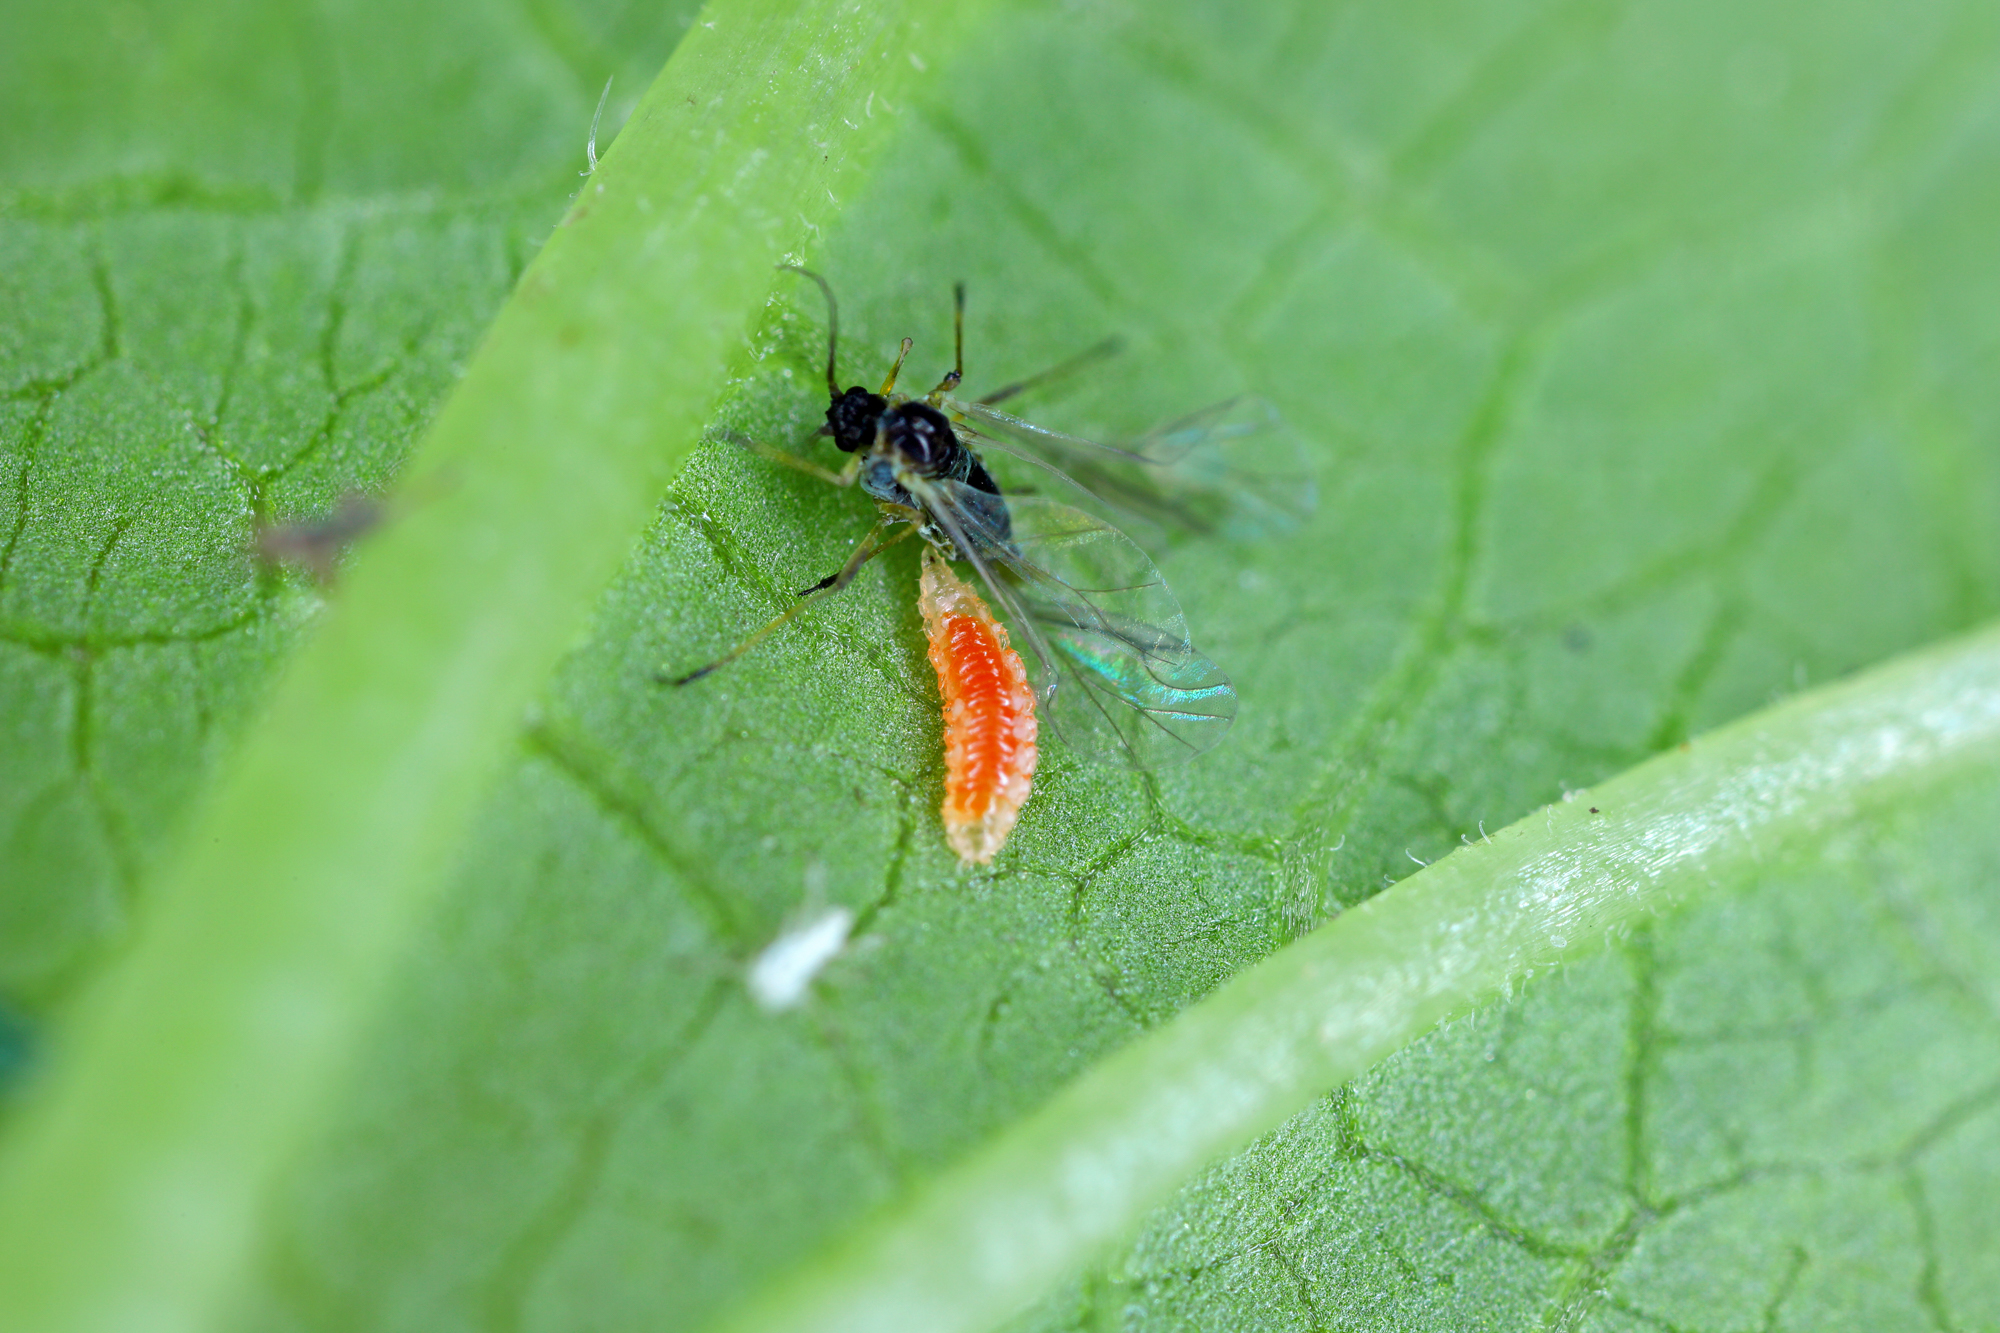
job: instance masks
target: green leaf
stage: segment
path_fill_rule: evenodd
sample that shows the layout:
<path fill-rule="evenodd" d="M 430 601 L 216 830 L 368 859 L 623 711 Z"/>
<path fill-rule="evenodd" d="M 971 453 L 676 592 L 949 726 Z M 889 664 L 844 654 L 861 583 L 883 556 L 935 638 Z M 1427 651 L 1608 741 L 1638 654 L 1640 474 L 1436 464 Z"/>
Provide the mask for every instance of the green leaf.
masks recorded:
<path fill-rule="evenodd" d="M 1852 816 L 1876 804 L 1909 805 L 1970 767 L 1989 774 L 2000 755 L 2000 631 L 1992 631 L 1720 729 L 1690 754 L 1670 753 L 1450 856 L 1423 876 L 1367 902 L 1250 969 L 1158 1031 L 1120 1051 L 869 1227 L 730 1326 L 742 1330 L 978 1329 L 989 1325 L 1088 1251 L 1115 1237 L 1179 1180 L 1356 1075 L 1445 1017 L 1592 942 L 1624 933 L 1634 917 L 1675 907 L 1693 887 L 1772 871 L 1780 854 L 1823 828 L 1833 810 Z M 1905 1132 L 1934 1138 L 1938 1120 L 2000 1099 L 1989 1070 L 2000 1060 L 2000 1043 L 1976 1023 L 1920 1002 L 1893 1035 L 1906 1041 L 1922 1018 L 1959 1017 L 1961 1030 L 1943 1050 L 1961 1087 L 1945 1088 Z M 1225 1221 L 1194 1265 L 1204 1269 L 1239 1257 Z M 1567 1073 L 1560 1046 L 1533 1064 L 1542 1079 Z M 1947 993 L 1951 976 L 1934 964 L 1916 983 Z M 1463 1174 L 1478 1161 L 1447 1143 L 1440 1154 Z M 1395 1137 L 1394 1120 L 1356 1130 L 1354 1140 Z M 1488 1182 L 1495 1213 L 1507 1212 L 1506 1177 Z M 1652 1211 L 1673 1222 L 1684 1198 L 1671 1193 Z M 1503 1150 L 1528 1137 L 1523 1124 L 1493 1137 Z M 1864 1077 L 1899 1063 L 1871 1050 Z M 1798 1118 L 1816 1128 L 1833 1115 L 1814 1107 Z M 1628 1202 L 1645 1207 L 1652 1181 L 1642 1180 Z M 1585 1111 L 1578 1098 L 1560 1100 L 1557 1113 Z M 1806 1174 L 1834 1163 L 1786 1163 Z M 1670 1262 L 1668 1282 L 1692 1275 Z M 1862 991 L 1876 1005 L 1897 994 Z M 1968 1044 L 1980 1059 L 1959 1067 Z M 1169 1232 L 1167 1249 L 1188 1249 Z"/>
<path fill-rule="evenodd" d="M 913 39 L 949 48 L 972 6 L 935 23 L 893 7 L 864 13 L 765 5 L 710 23 L 686 40 L 521 281 L 438 420 L 405 490 L 426 503 L 388 523 L 347 575 L 338 609 L 300 655 L 223 781 L 202 803 L 124 961 L 67 1016 L 62 1061 L 14 1129 L 0 1206 L 0 1249 L 14 1322 L 81 1327 L 142 1317 L 166 1327 L 206 1327 L 250 1248 L 260 1201 L 343 1064 L 379 985 L 460 840 L 524 707 L 548 675 L 706 417 L 743 336 L 743 315 L 772 285 L 771 259 L 815 229 L 835 186 L 881 136 L 863 110 L 878 95 L 904 98 Z M 98 459 L 103 441 L 71 449 L 67 511 L 44 526 L 24 497 L 18 532 L 52 537 L 7 551 L 22 586 L 23 644 L 82 662 L 79 692 L 95 697 L 91 656 L 123 643 L 94 636 L 127 598 L 165 623 L 146 638 L 208 638 L 227 630 L 184 626 L 200 596 L 243 552 L 200 542 L 241 481 L 254 510 L 268 477 L 186 419 L 138 422 L 141 439 L 167 439 L 142 487 L 165 493 L 118 497 L 73 607 L 32 595 L 91 550 L 71 520 L 142 459 Z M 103 301 L 104 364 L 79 367 L 72 383 L 23 388 L 51 410 L 135 375 L 123 357 L 124 321 Z M 823 127 L 817 137 L 770 147 L 764 127 L 776 119 Z M 122 577 L 121 560 L 155 560 L 157 583 Z M 74 728 L 86 748 L 93 711 L 80 704 Z M 25 491 L 38 459 L 29 451 L 19 469 Z M 820 68 L 780 82 L 805 57 Z M 337 331 L 344 288 L 326 322 Z"/>
<path fill-rule="evenodd" d="M 342 1090 L 258 1088 L 252 1100 L 318 1132 L 258 1221 L 243 1327 L 695 1325 L 772 1283 L 878 1206 L 892 1227 L 928 1181 L 990 1149 L 1080 1073 L 1316 924 L 1452 848 L 1780 696 L 1980 622 L 2000 605 L 2000 465 L 1995 459 L 1993 15 L 1939 2 L 1912 8 L 1536 5 L 1014 11 L 935 80 L 860 106 L 898 128 L 879 169 L 840 185 L 807 252 L 843 295 L 845 376 L 867 380 L 910 333 L 921 374 L 941 369 L 951 280 L 968 279 L 971 382 L 997 384 L 1121 332 L 1125 356 L 1034 405 L 1052 425 L 1122 433 L 1248 387 L 1271 396 L 1315 454 L 1323 502 L 1304 531 L 1261 546 L 1185 541 L 1155 553 L 1245 704 L 1234 735 L 1196 765 L 1147 782 L 1078 765 L 1052 745 L 1024 821 L 992 874 L 961 872 L 939 838 L 937 727 L 905 551 L 878 560 L 847 595 L 696 688 L 660 691 L 652 673 L 711 657 L 836 563 L 866 525 L 865 505 L 724 447 L 699 450 L 523 730 L 463 847 L 427 928 L 392 955 L 420 892 L 356 954 L 355 976 L 394 975 Z M 326 513 L 343 489 L 386 484 L 569 192 L 602 74 L 619 62 L 612 122 L 675 35 L 581 5 L 537 4 L 518 16 L 442 7 L 416 18 L 287 9 L 21 17 L 0 78 L 0 539 L 0 987 L 32 1017 L 157 937 L 130 917 L 307 623 L 360 621 L 396 557 L 469 513 L 481 476 L 413 488 L 331 598 L 242 562 L 252 516 Z M 1976 1327 L 2000 1317 L 1987 1269 L 1995 1156 L 1991 782 L 1872 813 L 1816 808 L 1828 845 L 1723 874 L 1709 901 L 1395 1057 L 1203 1179 L 1041 1310 L 1048 1326 Z M 716 423 L 798 447 L 817 417 L 818 302 L 782 285 Z M 814 889 L 862 913 L 862 940 L 789 1015 L 752 1007 L 737 973 Z M 573 403 L 588 435 L 664 429 L 606 367 L 606 387 Z M 693 335 L 637 311 L 604 325 L 634 350 Z M 339 785 L 335 750 L 312 749 L 292 789 Z M 745 155 L 797 149 L 797 117 L 744 139 Z M 452 739 L 490 754 L 511 714 Z M 60 1063 L 82 1025 L 42 1031 L 39 1047 Z M 713 312 L 739 329 L 763 287 Z"/>

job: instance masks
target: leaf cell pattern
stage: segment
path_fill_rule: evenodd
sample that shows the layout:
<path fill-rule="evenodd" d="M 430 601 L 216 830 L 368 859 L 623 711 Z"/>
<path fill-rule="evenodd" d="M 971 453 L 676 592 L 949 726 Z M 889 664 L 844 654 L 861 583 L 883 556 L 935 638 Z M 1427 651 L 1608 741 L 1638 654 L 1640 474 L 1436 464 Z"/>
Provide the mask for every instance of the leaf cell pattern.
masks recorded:
<path fill-rule="evenodd" d="M 693 696 L 651 686 L 658 664 L 760 618 L 839 559 L 860 516 L 843 498 L 724 450 L 698 455 L 530 725 L 414 969 L 385 1010 L 366 1069 L 277 1209 L 246 1328 L 691 1326 L 1245 965 L 1457 844 L 1771 698 L 1992 616 L 2000 600 L 1992 265 L 1995 17 L 1977 5 L 1738 10 L 1573 2 L 1450 6 L 1426 27 L 1383 5 L 1272 4 L 1228 13 L 1022 10 L 971 71 L 906 116 L 906 146 L 827 243 L 852 359 L 908 333 L 941 349 L 951 280 L 972 286 L 972 351 L 1001 381 L 1120 330 L 1134 351 L 1048 405 L 1056 426 L 1117 434 L 1242 389 L 1266 394 L 1320 451 L 1321 510 L 1282 542 L 1161 552 L 1203 645 L 1236 679 L 1246 707 L 1229 742 L 1184 774 L 1114 774 L 1048 755 L 1031 812 L 991 875 L 960 872 L 931 824 L 940 778 L 909 562 L 885 556 L 849 594 Z M 32 1015 L 70 992 L 117 933 L 174 826 L 319 605 L 315 589 L 243 558 L 256 519 L 322 513 L 346 490 L 385 488 L 572 184 L 582 124 L 639 11 L 534 1 L 453 48 L 504 57 L 506 94 L 442 137 L 410 132 L 471 85 L 445 78 L 363 113 L 361 88 L 396 85 L 394 62 L 340 31 L 313 42 L 282 146 L 228 137 L 245 169 L 189 149 L 58 178 L 17 150 L 0 228 L 0 993 Z M 2000 1318 L 2000 1294 L 1966 1257 L 1992 1251 L 1991 1164 L 2000 1154 L 1999 1001 L 1968 942 L 1993 938 L 1964 887 L 1993 882 L 1992 845 L 1966 832 L 1951 810 L 1781 869 L 1759 893 L 1653 929 L 1409 1050 L 1207 1178 L 1022 1328 L 1829 1328 L 1977 1328 Z M 753 1011 L 735 975 L 812 885 L 856 910 L 858 947 L 783 1021 Z M 732 430 L 792 442 L 811 427 L 812 315 L 780 307 L 723 414 Z"/>

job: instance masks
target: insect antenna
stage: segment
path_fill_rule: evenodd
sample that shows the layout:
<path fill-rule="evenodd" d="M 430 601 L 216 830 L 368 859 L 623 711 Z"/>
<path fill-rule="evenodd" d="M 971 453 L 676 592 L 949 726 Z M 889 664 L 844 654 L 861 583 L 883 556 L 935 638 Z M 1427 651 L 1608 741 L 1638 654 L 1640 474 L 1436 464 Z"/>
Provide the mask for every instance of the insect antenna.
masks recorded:
<path fill-rule="evenodd" d="M 784 264 L 778 266 L 781 270 L 790 271 L 810 279 L 821 289 L 828 307 L 829 332 L 826 377 L 830 395 L 836 399 L 842 394 L 837 377 L 837 360 L 838 320 L 837 303 L 829 283 L 818 273 L 796 265 Z"/>

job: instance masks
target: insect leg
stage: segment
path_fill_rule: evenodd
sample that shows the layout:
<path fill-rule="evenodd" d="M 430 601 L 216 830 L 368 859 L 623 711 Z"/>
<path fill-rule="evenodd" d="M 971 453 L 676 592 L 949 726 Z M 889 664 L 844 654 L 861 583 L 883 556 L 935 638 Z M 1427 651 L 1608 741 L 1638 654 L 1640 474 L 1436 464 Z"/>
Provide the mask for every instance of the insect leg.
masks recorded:
<path fill-rule="evenodd" d="M 937 406 L 943 395 L 955 389 L 963 379 L 963 330 L 966 288 L 961 280 L 954 285 L 954 318 L 955 364 L 954 369 L 944 377 L 926 399 L 932 407 Z"/>
<path fill-rule="evenodd" d="M 1113 335 L 1065 361 L 1036 374 L 1009 384 L 977 400 L 982 405 L 991 405 L 1016 395 L 1066 377 L 1097 361 L 1108 358 L 1122 350 L 1124 340 Z"/>
<path fill-rule="evenodd" d="M 895 522 L 901 522 L 906 520 L 885 518 L 855 550 L 839 570 L 797 594 L 801 597 L 808 597 L 820 592 L 836 592 L 844 588 L 856 575 L 865 563 L 883 551 L 915 534 L 917 530 L 914 526 L 906 527 L 904 531 L 876 545 L 871 544 L 884 528 Z"/>
<path fill-rule="evenodd" d="M 885 516 L 866 536 L 835 575 L 801 594 L 800 601 L 759 628 L 726 654 L 696 670 L 677 677 L 655 674 L 656 682 L 683 686 L 711 673 L 744 655 L 769 635 L 803 612 L 824 594 L 836 592 L 845 587 L 866 562 L 900 537 L 887 543 L 879 542 L 880 534 L 897 519 Z"/>
<path fill-rule="evenodd" d="M 899 353 L 883 383 L 879 393 L 886 395 L 893 391 L 896 380 L 906 358 L 913 346 L 913 339 L 906 337 L 901 342 Z"/>
<path fill-rule="evenodd" d="M 863 457 L 857 453 L 841 471 L 834 471 L 770 445 L 731 433 L 728 437 L 732 442 L 767 460 L 799 471 L 833 485 L 845 487 L 854 484 L 858 476 Z"/>

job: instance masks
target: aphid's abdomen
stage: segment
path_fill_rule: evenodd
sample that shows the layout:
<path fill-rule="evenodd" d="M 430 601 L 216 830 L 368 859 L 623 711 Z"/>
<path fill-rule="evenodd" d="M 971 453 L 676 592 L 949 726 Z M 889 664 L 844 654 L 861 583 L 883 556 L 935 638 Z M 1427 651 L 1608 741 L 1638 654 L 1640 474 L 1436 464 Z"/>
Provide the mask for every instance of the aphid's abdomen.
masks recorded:
<path fill-rule="evenodd" d="M 983 602 L 934 549 L 926 547 L 923 558 L 920 602 L 943 703 L 946 773 L 942 818 L 950 846 L 967 862 L 989 863 L 1007 838 L 1029 793 L 1037 758 L 1034 698 L 1019 655 L 1009 646 L 1007 634 Z"/>

